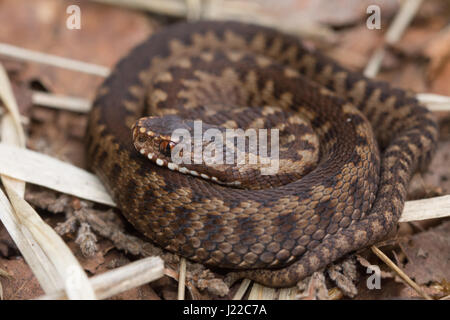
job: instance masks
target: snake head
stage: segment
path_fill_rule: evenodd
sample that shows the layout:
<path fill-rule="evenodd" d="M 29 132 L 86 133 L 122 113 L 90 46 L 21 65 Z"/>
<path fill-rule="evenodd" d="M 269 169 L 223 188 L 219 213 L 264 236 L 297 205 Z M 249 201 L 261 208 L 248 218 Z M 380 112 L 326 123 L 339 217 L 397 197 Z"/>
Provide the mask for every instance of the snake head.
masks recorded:
<path fill-rule="evenodd" d="M 176 116 L 170 115 L 159 117 L 155 116 L 140 118 L 134 125 L 132 129 L 133 135 L 133 142 L 136 150 L 157 164 L 166 166 L 171 162 L 172 150 L 180 141 L 177 139 L 172 138 L 172 134 L 177 128 L 184 127 L 182 119 Z"/>
<path fill-rule="evenodd" d="M 238 185 L 233 181 L 227 181 L 228 176 L 223 172 L 223 181 L 214 175 L 221 172 L 203 163 L 195 163 L 194 146 L 194 139 L 189 138 L 194 136 L 195 121 L 183 119 L 175 115 L 166 115 L 164 116 L 154 116 L 141 118 L 136 122 L 132 128 L 134 145 L 137 151 L 154 163 L 159 166 L 165 167 L 171 170 L 223 184 Z M 201 151 L 211 142 L 203 142 L 201 140 Z M 202 130 L 214 127 L 204 124 Z M 182 133 L 183 131 L 184 135 L 178 135 Z"/>

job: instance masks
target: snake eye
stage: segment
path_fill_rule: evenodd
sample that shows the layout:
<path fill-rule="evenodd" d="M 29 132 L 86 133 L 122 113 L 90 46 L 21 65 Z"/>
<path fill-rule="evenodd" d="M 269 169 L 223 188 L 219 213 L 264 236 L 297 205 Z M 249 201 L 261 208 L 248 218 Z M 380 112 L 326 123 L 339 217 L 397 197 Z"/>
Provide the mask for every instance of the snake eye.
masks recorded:
<path fill-rule="evenodd" d="M 144 143 L 146 141 L 146 137 L 141 135 L 142 136 L 139 136 L 138 140 L 140 143 Z"/>
<path fill-rule="evenodd" d="M 175 143 L 166 141 L 162 141 L 160 144 L 160 151 L 166 156 L 170 157 L 171 156 L 171 152 L 172 148 L 175 146 Z"/>

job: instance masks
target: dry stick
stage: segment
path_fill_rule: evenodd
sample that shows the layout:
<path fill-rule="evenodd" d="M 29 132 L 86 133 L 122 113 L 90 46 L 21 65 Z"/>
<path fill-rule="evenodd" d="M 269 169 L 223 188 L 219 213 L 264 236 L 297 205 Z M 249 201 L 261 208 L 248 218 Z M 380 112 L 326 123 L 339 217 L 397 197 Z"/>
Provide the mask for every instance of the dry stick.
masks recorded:
<path fill-rule="evenodd" d="M 164 264 L 161 258 L 157 257 L 149 257 L 131 263 L 119 268 L 91 277 L 89 280 L 96 294 L 99 299 L 105 299 L 128 290 L 145 284 L 158 279 L 164 275 Z M 61 290 L 56 292 L 39 297 L 40 300 L 68 299 L 64 291 Z"/>
<path fill-rule="evenodd" d="M 180 263 L 180 267 L 178 285 L 178 300 L 185 300 L 185 290 L 186 270 L 186 259 L 182 257 L 181 256 Z"/>
<path fill-rule="evenodd" d="M 401 8 L 394 19 L 387 32 L 385 38 L 385 45 L 392 45 L 396 43 L 401 37 L 408 26 L 414 17 L 420 6 L 424 0 L 407 0 L 403 2 L 403 3 Z M 364 71 L 364 75 L 368 77 L 374 77 L 378 72 L 382 61 L 385 55 L 385 46 L 376 50 L 369 62 Z"/>
<path fill-rule="evenodd" d="M 108 76 L 110 72 L 108 68 L 94 64 L 88 63 L 66 58 L 30 50 L 25 49 L 8 44 L 0 43 L 0 54 L 7 57 L 26 61 L 30 61 L 53 66 L 86 73 L 99 76 L 104 77 Z"/>
<path fill-rule="evenodd" d="M 434 300 L 427 294 L 413 281 L 391 260 L 379 249 L 375 246 L 372 246 L 371 249 L 376 255 L 392 269 L 412 288 L 423 297 L 428 300 Z"/>

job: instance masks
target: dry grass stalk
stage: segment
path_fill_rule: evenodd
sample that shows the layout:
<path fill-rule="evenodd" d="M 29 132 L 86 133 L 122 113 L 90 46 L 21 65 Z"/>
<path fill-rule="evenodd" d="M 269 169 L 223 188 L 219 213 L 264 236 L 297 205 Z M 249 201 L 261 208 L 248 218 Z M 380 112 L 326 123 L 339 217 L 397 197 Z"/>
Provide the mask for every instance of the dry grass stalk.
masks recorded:
<path fill-rule="evenodd" d="M 371 246 L 371 250 L 384 262 L 394 271 L 413 289 L 419 294 L 423 297 L 428 300 L 434 300 L 427 294 L 407 275 L 391 260 L 379 249 L 375 246 Z"/>
<path fill-rule="evenodd" d="M 180 266 L 178 282 L 178 300 L 185 300 L 186 272 L 186 259 L 182 257 L 181 256 L 180 262 Z"/>
<path fill-rule="evenodd" d="M 40 153 L 7 145 L 0 143 L 0 173 L 10 177 L 46 187 L 64 193 L 76 196 L 85 199 L 113 206 L 116 206 L 111 197 L 97 177 L 91 173 L 74 166 L 70 164 Z"/>
<path fill-rule="evenodd" d="M 3 207 L 0 214 L 0 218 L 43 288 L 47 293 L 64 288 L 69 297 L 77 299 L 94 299 L 95 295 L 82 268 L 70 250 L 63 241 L 40 217 L 23 198 L 25 187 L 25 182 L 13 178 L 1 175 L 3 185 L 9 197 L 10 203 L 2 191 L 0 191 L 0 205 Z M 0 97 L 9 113 L 5 114 L 2 119 L 2 136 L 3 144 L 15 145 L 20 150 L 25 147 L 25 136 L 20 123 L 20 118 L 18 109 L 7 74 L 0 63 Z M 75 277 L 75 281 L 67 281 Z"/>
<path fill-rule="evenodd" d="M 63 287 L 67 295 L 71 299 L 96 299 L 95 294 L 86 274 L 76 258 L 68 247 L 52 228 L 46 224 L 30 205 L 13 190 L 8 190 L 8 195 L 18 220 L 22 229 L 26 229 L 35 240 L 37 244 L 41 247 L 43 252 L 48 256 L 51 264 L 53 265 L 63 282 Z"/>
<path fill-rule="evenodd" d="M 76 97 L 71 97 L 60 95 L 56 95 L 43 92 L 39 92 L 35 91 L 32 95 L 32 100 L 33 104 L 53 108 L 63 110 L 71 111 L 81 113 L 87 113 L 91 108 L 91 102 L 85 99 Z"/>
<path fill-rule="evenodd" d="M 7 57 L 25 61 L 29 61 L 38 63 L 62 68 L 70 70 L 77 71 L 99 76 L 105 77 L 109 75 L 109 69 L 105 67 L 94 64 L 83 62 L 76 60 L 43 53 L 35 51 L 25 49 L 7 44 L 3 43 L 0 43 L 0 55 Z"/>
<path fill-rule="evenodd" d="M 145 284 L 158 279 L 164 275 L 164 264 L 161 258 L 157 257 L 149 257 L 131 263 L 119 268 L 91 277 L 89 280 L 95 292 L 96 296 L 100 299 L 105 299 L 128 290 Z M 59 291 L 39 297 L 40 300 L 44 300 L 67 299 L 67 296 L 63 290 L 59 290 Z"/>
<path fill-rule="evenodd" d="M 20 223 L 14 213 L 14 211 L 6 195 L 0 190 L 0 219 L 23 256 L 27 263 L 33 271 L 33 272 L 44 291 L 49 293 L 60 289 L 63 285 L 62 280 L 58 275 L 54 267 L 50 262 L 47 257 L 33 237 L 26 230 L 22 230 Z"/>
<path fill-rule="evenodd" d="M 450 111 L 450 97 L 434 94 L 423 93 L 421 94 L 417 94 L 417 97 L 420 102 L 428 107 L 429 110 L 437 112 L 446 111 Z"/>

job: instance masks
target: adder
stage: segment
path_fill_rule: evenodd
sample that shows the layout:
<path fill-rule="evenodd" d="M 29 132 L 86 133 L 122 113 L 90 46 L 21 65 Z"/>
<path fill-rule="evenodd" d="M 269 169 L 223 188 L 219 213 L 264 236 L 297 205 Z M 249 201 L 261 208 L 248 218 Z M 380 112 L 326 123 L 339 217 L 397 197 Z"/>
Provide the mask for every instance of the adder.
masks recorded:
<path fill-rule="evenodd" d="M 179 23 L 160 30 L 122 59 L 100 88 L 89 116 L 86 147 L 89 165 L 108 188 L 125 217 L 135 228 L 161 247 L 194 261 L 213 267 L 233 271 L 226 276 L 229 283 L 243 277 L 274 287 L 289 286 L 347 254 L 382 239 L 395 227 L 403 209 L 409 181 L 415 170 L 425 170 L 434 152 L 438 135 L 437 125 L 431 113 L 417 101 L 413 94 L 348 70 L 321 54 L 304 46 L 298 38 L 264 27 L 233 22 L 202 21 L 194 23 Z M 214 168 L 205 164 L 197 164 L 193 167 L 173 163 L 169 153 L 176 145 L 169 133 L 178 126 L 188 126 L 195 119 L 215 128 L 276 128 L 280 130 L 280 173 L 271 180 L 261 175 L 258 168 L 235 165 Z"/>

